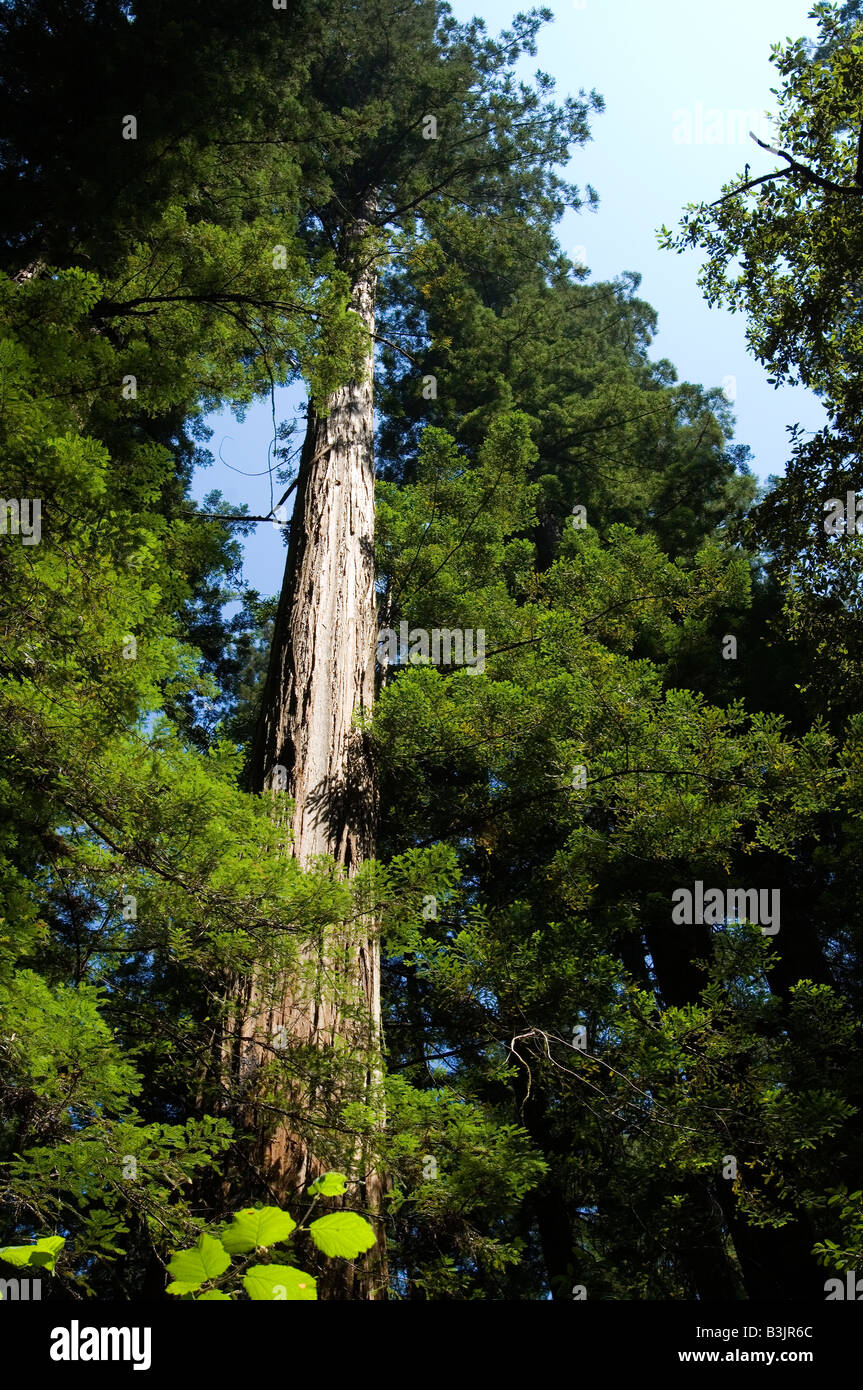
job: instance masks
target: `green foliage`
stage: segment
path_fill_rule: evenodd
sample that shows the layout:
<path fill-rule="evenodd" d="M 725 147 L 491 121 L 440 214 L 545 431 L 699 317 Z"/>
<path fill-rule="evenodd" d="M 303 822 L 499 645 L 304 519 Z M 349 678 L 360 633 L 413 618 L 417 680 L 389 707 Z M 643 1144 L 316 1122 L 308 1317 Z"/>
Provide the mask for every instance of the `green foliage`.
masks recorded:
<path fill-rule="evenodd" d="M 64 1237 L 42 1237 L 33 1244 L 22 1246 L 10 1246 L 0 1247 L 0 1260 L 17 1267 L 36 1267 L 45 1269 L 49 1273 L 53 1271 L 59 1254 L 65 1244 Z"/>
<path fill-rule="evenodd" d="M 0 435 L 7 495 L 41 502 L 41 533 L 33 547 L 6 533 L 0 551 L 4 652 L 0 676 L 0 786 L 7 811 L 0 833 L 0 993 L 4 1022 L 0 1123 L 1 1194 L 7 1243 L 58 1227 L 70 1233 L 66 1278 L 86 1292 L 127 1296 L 166 1245 L 200 1233 L 200 1194 L 231 1141 L 233 1103 L 213 1069 L 214 1037 L 227 1024 L 225 983 L 249 971 L 263 940 L 274 961 L 295 958 L 298 938 L 348 901 L 326 873 L 308 878 L 275 850 L 284 840 L 270 808 L 238 791 L 243 752 L 217 731 L 202 740 L 194 726 L 196 708 L 219 693 L 230 700 L 230 653 L 213 662 L 189 642 L 201 602 L 226 601 L 241 551 L 224 526 L 200 518 L 186 495 L 203 409 L 227 399 L 240 410 L 280 377 L 305 370 L 316 389 L 329 390 L 352 369 L 357 335 L 339 275 L 303 256 L 273 207 L 209 221 L 174 199 L 175 184 L 120 232 L 110 258 L 95 249 L 78 265 L 37 263 L 17 278 L 0 271 Z M 273 240 L 289 245 L 285 266 L 273 267 Z"/>
<path fill-rule="evenodd" d="M 309 1191 L 309 1195 L 334 1196 L 343 1195 L 346 1189 L 347 1180 L 343 1175 L 336 1173 L 328 1173 L 311 1184 Z"/>
<path fill-rule="evenodd" d="M 311 1223 L 309 1230 L 315 1245 L 326 1255 L 349 1259 L 355 1258 L 373 1245 L 375 1240 L 374 1232 L 369 1223 L 355 1213 L 346 1211 L 335 1213 L 322 1217 Z"/>
<path fill-rule="evenodd" d="M 286 1240 L 297 1225 L 288 1214 L 276 1208 L 249 1208 L 236 1213 L 230 1226 L 226 1229 L 221 1238 L 224 1248 L 232 1255 L 244 1253 Z"/>
<path fill-rule="evenodd" d="M 167 1267 L 174 1281 L 167 1286 L 167 1292 L 182 1295 L 199 1289 L 204 1282 L 216 1279 L 230 1267 L 230 1253 L 220 1242 L 204 1232 L 192 1249 L 175 1254 Z"/>
<path fill-rule="evenodd" d="M 193 1249 L 175 1253 L 167 1269 L 173 1278 L 166 1291 L 170 1294 L 187 1298 L 232 1300 L 242 1287 L 251 1301 L 311 1301 L 317 1299 L 317 1281 L 312 1275 L 292 1266 L 276 1263 L 251 1264 L 246 1259 L 232 1264 L 231 1256 L 259 1256 L 261 1252 L 307 1233 L 316 1247 L 326 1255 L 350 1260 L 373 1247 L 376 1237 L 371 1225 L 354 1212 L 339 1211 L 299 1225 L 279 1207 L 247 1208 L 237 1213 L 218 1238 L 204 1232 Z M 343 1193 L 347 1180 L 343 1174 L 327 1173 L 309 1187 L 313 1210 L 318 1195 L 333 1196 Z"/>
<path fill-rule="evenodd" d="M 745 620 L 753 584 L 748 559 L 715 538 L 691 556 L 670 559 L 657 539 L 620 525 L 564 531 L 556 558 L 540 576 L 505 560 L 531 501 L 526 447 L 507 475 L 505 510 L 490 504 L 481 526 L 466 526 L 481 471 L 507 464 L 505 416 L 471 461 L 470 452 L 432 429 L 423 438 L 414 481 L 382 488 L 380 562 L 402 619 L 427 627 L 470 621 L 486 628 L 488 653 L 483 673 L 416 665 L 387 671 L 373 726 L 383 780 L 385 846 L 396 852 L 419 842 L 456 857 L 434 915 L 424 920 L 420 890 L 412 900 L 413 928 L 394 920 L 385 982 L 391 1057 L 388 1166 L 394 1175 L 392 1258 L 406 1270 L 410 1298 L 536 1297 L 537 1285 L 566 1298 L 574 1281 L 585 1282 L 595 1298 L 737 1297 L 751 1273 L 748 1231 L 792 1229 L 803 1211 L 817 1221 L 832 1146 L 854 1143 L 857 1031 L 836 988 L 791 972 L 819 961 L 817 951 L 795 955 L 798 928 L 784 919 L 781 957 L 755 927 L 673 930 L 668 915 L 673 884 L 778 882 L 793 920 L 797 864 L 815 827 L 828 824 L 840 802 L 837 742 L 822 724 L 790 737 L 780 716 L 676 686 L 679 673 L 708 661 L 728 627 Z M 738 1179 L 723 1188 L 722 1166 L 728 1153 L 742 1155 Z M 703 681 L 721 696 L 723 662 Z M 633 1229 L 630 1196 L 636 1190 L 644 1224 Z M 727 1244 L 726 1218 L 742 1256 Z"/>
<path fill-rule="evenodd" d="M 861 442 L 861 305 L 858 137 L 863 115 L 863 27 L 856 2 L 839 8 L 819 2 L 812 11 L 819 24 L 818 44 L 789 40 L 772 48 L 772 58 L 780 76 L 772 151 L 763 151 L 748 182 L 740 175 L 731 178 L 713 203 L 689 205 L 677 233 L 662 227 L 660 243 L 680 253 L 693 247 L 707 254 L 698 280 L 709 303 L 745 313 L 748 344 L 775 386 L 801 382 L 822 400 L 829 422 L 809 439 L 797 425 L 789 425 L 791 455 L 785 477 L 776 479 L 751 520 L 750 541 L 767 553 L 779 589 L 780 611 L 772 614 L 775 627 L 805 653 L 785 680 L 803 693 L 810 710 L 830 713 L 837 726 L 860 706 L 859 672 L 863 641 L 859 609 L 860 542 L 851 523 L 832 535 L 825 525 L 830 503 L 858 487 Z"/>
<path fill-rule="evenodd" d="M 268 1266 L 258 1265 L 250 1267 L 243 1278 L 243 1286 L 252 1301 L 315 1301 L 317 1297 L 316 1281 L 308 1274 L 291 1266 L 273 1264 Z"/>

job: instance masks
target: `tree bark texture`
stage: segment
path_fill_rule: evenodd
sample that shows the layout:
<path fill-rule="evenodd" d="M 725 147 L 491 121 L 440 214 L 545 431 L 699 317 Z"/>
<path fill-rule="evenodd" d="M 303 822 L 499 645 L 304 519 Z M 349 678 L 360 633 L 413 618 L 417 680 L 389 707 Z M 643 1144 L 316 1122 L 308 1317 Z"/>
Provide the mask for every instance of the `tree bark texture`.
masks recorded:
<path fill-rule="evenodd" d="M 370 336 L 364 374 L 332 395 L 321 412 L 310 401 L 285 570 L 251 772 L 254 791 L 283 790 L 293 800 L 289 849 L 305 867 L 321 855 L 332 856 L 348 877 L 373 853 L 378 796 L 369 739 L 356 720 L 369 715 L 373 701 L 377 624 L 374 565 L 373 353 L 375 266 L 368 258 L 354 269 L 352 305 Z M 345 1203 L 373 1220 L 379 1244 L 355 1266 L 332 1260 L 319 1276 L 319 1295 L 337 1298 L 384 1298 L 386 1281 L 381 1211 L 382 1177 L 366 1143 L 343 1124 L 342 1110 L 348 1100 L 371 1105 L 378 1126 L 383 1123 L 379 946 L 376 922 L 365 916 L 347 925 L 330 925 L 301 947 L 299 969 L 288 978 L 255 980 L 241 1028 L 244 1051 L 259 1063 L 273 1059 L 272 1040 L 281 1038 L 283 1078 L 278 1096 L 283 1114 L 276 1126 L 255 1121 L 261 1133 L 258 1160 L 271 1193 L 294 1204 L 301 1189 L 324 1170 L 343 1167 L 353 1181 Z M 368 224 L 359 222 L 352 240 L 357 257 Z"/>

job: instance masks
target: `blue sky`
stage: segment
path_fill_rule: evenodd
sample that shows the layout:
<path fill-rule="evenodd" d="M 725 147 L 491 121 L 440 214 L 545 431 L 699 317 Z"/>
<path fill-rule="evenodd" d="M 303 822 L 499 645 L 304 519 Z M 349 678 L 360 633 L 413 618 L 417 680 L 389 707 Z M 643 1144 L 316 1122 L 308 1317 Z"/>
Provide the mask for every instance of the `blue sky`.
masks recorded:
<path fill-rule="evenodd" d="M 680 256 L 657 249 L 656 231 L 663 223 L 675 228 L 686 203 L 711 199 L 749 161 L 753 177 L 776 166 L 774 160 L 748 140 L 749 114 L 775 110 L 776 71 L 770 61 L 771 46 L 787 37 L 816 34 L 808 0 L 725 0 L 721 6 L 693 0 L 561 0 L 550 6 L 556 18 L 541 31 L 537 57 L 525 65 L 532 73 L 538 66 L 555 77 L 559 95 L 595 88 L 605 99 L 606 112 L 592 118 L 593 141 L 577 151 L 565 175 L 580 185 L 592 183 L 601 199 L 597 212 L 567 213 L 558 228 L 562 249 L 585 260 L 592 280 L 608 280 L 629 269 L 643 275 L 639 295 L 656 308 L 660 322 L 651 355 L 672 360 L 680 378 L 733 391 L 738 440 L 752 448 L 752 467 L 761 480 L 785 470 L 787 425 L 796 422 L 816 430 L 824 416 L 814 396 L 798 387 L 775 390 L 766 383 L 767 372 L 746 351 L 745 318 L 707 306 L 696 284 L 700 258 L 692 252 Z M 210 447 L 236 469 L 257 475 L 267 468 L 271 430 L 269 402 L 250 410 L 243 426 L 225 412 L 208 420 L 215 431 Z M 267 476 L 244 476 L 217 461 L 212 468 L 198 472 L 193 489 L 196 498 L 216 487 L 233 503 L 247 502 L 255 514 L 269 511 L 270 485 Z M 278 531 L 261 524 L 246 542 L 245 575 L 263 594 L 280 587 L 285 551 Z M 493 33 L 506 26 L 519 6 L 511 0 L 454 1 L 457 18 L 479 14 Z M 296 392 L 279 392 L 277 417 L 292 415 L 300 402 Z"/>

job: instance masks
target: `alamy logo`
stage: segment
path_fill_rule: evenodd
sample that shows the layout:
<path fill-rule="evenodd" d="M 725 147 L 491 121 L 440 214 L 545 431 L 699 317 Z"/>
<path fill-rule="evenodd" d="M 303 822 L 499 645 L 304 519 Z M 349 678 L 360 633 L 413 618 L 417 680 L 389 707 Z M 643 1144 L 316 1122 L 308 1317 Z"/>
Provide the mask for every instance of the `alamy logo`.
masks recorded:
<path fill-rule="evenodd" d="M 825 1301 L 863 1301 L 863 1278 L 857 1280 L 856 1271 L 845 1271 L 845 1285 L 839 1277 L 829 1278 L 824 1285 L 826 1297 Z"/>
<path fill-rule="evenodd" d="M 697 101 L 694 109 L 678 108 L 673 112 L 672 141 L 677 144 L 694 145 L 748 144 L 750 133 L 757 133 L 758 138 L 769 144 L 775 137 L 773 121 L 768 112 L 754 109 L 705 107 L 703 101 Z"/>
<path fill-rule="evenodd" d="M 80 1326 L 78 1320 L 72 1320 L 70 1327 L 55 1327 L 51 1333 L 50 1358 L 55 1361 L 132 1361 L 134 1370 L 149 1370 L 151 1363 L 151 1328 L 145 1328 Z"/>
<path fill-rule="evenodd" d="M 30 546 L 39 544 L 41 539 L 41 499 L 0 499 L 0 535 L 21 535 L 23 544 Z"/>
<path fill-rule="evenodd" d="M 824 531 L 829 536 L 834 536 L 863 534 L 863 494 L 857 495 L 852 489 L 846 493 L 845 503 L 840 499 L 833 498 L 824 503 L 824 510 L 829 513 L 824 520 Z"/>
<path fill-rule="evenodd" d="M 693 890 L 686 888 L 675 889 L 672 895 L 672 922 L 679 925 L 707 924 L 718 925 L 731 921 L 746 921 L 759 926 L 764 935 L 775 935 L 780 927 L 780 889 L 725 889 L 714 888 L 705 890 L 702 881 L 696 881 Z"/>
<path fill-rule="evenodd" d="M 434 629 L 430 632 L 424 629 L 409 629 L 407 621 L 400 622 L 398 635 L 391 627 L 378 632 L 378 647 L 379 659 L 389 665 L 395 666 L 417 660 L 430 661 L 435 665 L 464 665 L 482 674 L 485 668 L 485 630 L 459 629 Z M 476 651 L 474 647 L 474 634 L 476 638 Z"/>

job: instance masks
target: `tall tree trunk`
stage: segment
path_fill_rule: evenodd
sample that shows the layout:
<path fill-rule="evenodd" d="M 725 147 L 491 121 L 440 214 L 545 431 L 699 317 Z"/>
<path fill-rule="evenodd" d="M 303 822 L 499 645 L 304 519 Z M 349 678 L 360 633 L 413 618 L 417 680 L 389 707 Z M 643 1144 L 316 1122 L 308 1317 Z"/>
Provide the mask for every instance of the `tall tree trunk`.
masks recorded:
<path fill-rule="evenodd" d="M 356 724 L 356 715 L 368 715 L 373 701 L 377 619 L 374 580 L 373 330 L 376 271 L 362 244 L 368 230 L 367 213 L 352 228 L 353 307 L 370 336 L 364 374 L 332 395 L 321 412 L 310 401 L 285 570 L 251 772 L 253 790 L 282 789 L 293 799 L 290 851 L 306 866 L 321 854 L 331 855 L 349 876 L 373 853 L 378 801 L 369 738 Z M 382 1298 L 386 1283 L 381 1207 L 382 1177 L 365 1141 L 345 1137 L 341 1111 L 347 1100 L 371 1105 L 381 1124 L 381 1035 L 379 942 L 375 921 L 365 918 L 346 926 L 329 926 L 300 951 L 300 969 L 288 979 L 257 980 L 242 1031 L 258 1061 L 273 1058 L 265 1040 L 280 1037 L 291 1060 L 280 1103 L 288 1119 L 262 1129 L 259 1157 L 270 1190 L 286 1201 L 339 1157 L 359 1187 L 350 1189 L 346 1202 L 372 1218 L 379 1241 L 373 1253 L 353 1266 L 333 1261 L 318 1283 L 322 1297 Z"/>

